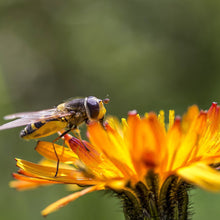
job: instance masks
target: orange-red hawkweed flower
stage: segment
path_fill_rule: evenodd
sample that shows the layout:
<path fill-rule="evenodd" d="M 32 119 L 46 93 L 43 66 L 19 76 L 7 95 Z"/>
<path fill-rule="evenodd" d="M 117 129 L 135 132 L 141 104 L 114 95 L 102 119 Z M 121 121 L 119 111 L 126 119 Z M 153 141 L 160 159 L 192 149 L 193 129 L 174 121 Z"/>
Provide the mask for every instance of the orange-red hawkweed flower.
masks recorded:
<path fill-rule="evenodd" d="M 141 117 L 134 111 L 129 113 L 127 120 L 123 119 L 119 121 L 111 116 L 107 121 L 105 130 L 99 123 L 93 123 L 89 125 L 87 130 L 89 142 L 80 140 L 69 135 L 65 135 L 65 147 L 55 144 L 55 148 L 60 160 L 60 164 L 57 176 L 55 178 L 57 160 L 52 143 L 40 141 L 37 145 L 36 149 L 45 159 L 38 164 L 19 159 L 17 159 L 18 173 L 13 174 L 16 180 L 11 182 L 11 186 L 21 190 L 51 184 L 68 184 L 79 185 L 82 189 L 67 196 L 48 206 L 41 213 L 45 216 L 83 195 L 90 192 L 100 190 L 112 190 L 123 201 L 125 215 L 132 219 L 149 219 L 153 216 L 157 219 L 187 219 L 188 196 L 187 191 L 192 184 L 208 190 L 220 191 L 220 174 L 216 169 L 220 160 L 220 107 L 214 102 L 208 111 L 199 111 L 197 106 L 191 106 L 182 118 L 174 116 L 174 111 L 169 111 L 169 123 L 165 124 L 164 112 L 160 111 L 159 116 L 151 112 Z"/>

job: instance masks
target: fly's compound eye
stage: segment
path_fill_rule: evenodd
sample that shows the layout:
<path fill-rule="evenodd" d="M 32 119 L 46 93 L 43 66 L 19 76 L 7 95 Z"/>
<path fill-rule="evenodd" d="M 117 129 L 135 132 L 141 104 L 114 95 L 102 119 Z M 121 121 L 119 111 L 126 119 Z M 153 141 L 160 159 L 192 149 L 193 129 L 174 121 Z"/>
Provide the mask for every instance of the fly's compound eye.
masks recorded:
<path fill-rule="evenodd" d="M 87 98 L 87 107 L 88 113 L 91 119 L 97 119 L 99 115 L 100 110 L 99 103 L 102 100 L 100 100 L 95 97 L 91 97 L 93 96 Z"/>

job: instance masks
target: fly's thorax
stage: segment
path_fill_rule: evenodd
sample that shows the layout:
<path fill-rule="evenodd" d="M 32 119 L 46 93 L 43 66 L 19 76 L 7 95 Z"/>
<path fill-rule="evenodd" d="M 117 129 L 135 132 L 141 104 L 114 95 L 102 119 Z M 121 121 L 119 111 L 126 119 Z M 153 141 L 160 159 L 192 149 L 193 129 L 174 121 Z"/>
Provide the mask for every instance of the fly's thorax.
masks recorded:
<path fill-rule="evenodd" d="M 74 112 L 72 113 L 76 112 L 79 112 L 83 114 L 86 114 L 86 112 L 84 104 L 84 100 L 86 99 L 83 98 L 79 98 L 81 99 L 74 99 L 60 105 L 60 108 L 58 105 L 57 109 L 59 107 L 58 111 L 60 109 L 61 111 Z"/>
<path fill-rule="evenodd" d="M 68 117 L 67 122 L 68 120 L 68 128 L 73 129 L 77 128 L 77 127 L 88 119 L 87 115 L 84 113 L 80 112 L 76 112 L 73 116 L 72 114 L 72 117 Z"/>
<path fill-rule="evenodd" d="M 87 120 L 88 117 L 87 116 L 84 104 L 84 98 L 77 98 L 79 99 L 74 99 L 67 102 L 61 104 L 57 106 L 57 110 L 63 112 L 70 113 L 69 115 L 64 117 L 65 119 L 68 123 L 68 128 L 71 128 L 69 129 L 76 127 Z"/>
<path fill-rule="evenodd" d="M 59 104 L 57 107 L 57 110 L 60 111 L 65 111 L 65 103 L 61 103 L 63 104 Z"/>

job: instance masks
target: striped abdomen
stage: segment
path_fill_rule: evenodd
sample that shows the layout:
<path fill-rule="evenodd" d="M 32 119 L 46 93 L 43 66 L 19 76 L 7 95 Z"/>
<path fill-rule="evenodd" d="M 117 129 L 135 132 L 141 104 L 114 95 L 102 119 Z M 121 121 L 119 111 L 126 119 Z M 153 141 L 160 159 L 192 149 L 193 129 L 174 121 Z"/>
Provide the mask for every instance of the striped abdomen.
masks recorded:
<path fill-rule="evenodd" d="M 49 120 L 47 121 L 41 121 L 29 124 L 20 132 L 20 137 L 26 139 L 33 139 L 48 136 L 53 134 L 66 128 L 68 124 L 66 121 L 56 120 Z"/>
<path fill-rule="evenodd" d="M 29 124 L 22 130 L 21 129 L 20 136 L 21 138 L 22 136 L 22 138 L 26 136 L 31 134 L 44 125 L 46 122 L 42 122 L 40 121 L 35 123 Z"/>

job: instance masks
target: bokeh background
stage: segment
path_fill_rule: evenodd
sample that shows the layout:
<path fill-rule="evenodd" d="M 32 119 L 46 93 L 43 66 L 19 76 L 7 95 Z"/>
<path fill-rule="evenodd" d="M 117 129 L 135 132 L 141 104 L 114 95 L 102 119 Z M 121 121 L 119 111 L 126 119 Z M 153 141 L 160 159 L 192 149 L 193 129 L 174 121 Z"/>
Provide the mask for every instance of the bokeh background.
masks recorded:
<path fill-rule="evenodd" d="M 109 97 L 111 101 L 107 107 L 108 113 L 125 118 L 129 110 L 137 109 L 140 114 L 153 110 L 157 112 L 161 109 L 175 109 L 176 113 L 181 115 L 191 104 L 198 104 L 201 109 L 208 109 L 212 101 L 220 101 L 220 0 L 159 0 L 155 1 L 145 0 L 47 0 L 0 0 L 0 117 L 13 112 L 36 110 L 53 107 L 69 97 L 94 95 L 101 98 Z M 34 150 L 36 142 L 32 141 L 26 142 L 18 137 L 20 128 L 0 132 L 0 218 L 5 220 L 10 219 L 36 220 L 41 219 L 40 212 L 44 207 L 69 193 L 61 185 L 24 192 L 17 192 L 8 187 L 8 182 L 12 180 L 11 173 L 16 170 L 14 158 L 17 157 L 37 162 L 40 158 Z M 101 192 L 97 192 L 85 196 L 57 212 L 47 217 L 47 219 L 89 219 L 93 220 L 104 219 L 112 219 L 119 220 L 124 219 L 119 201 Z M 220 213 L 220 194 L 213 194 L 199 190 L 193 190 L 191 194 L 194 205 L 194 220 L 219 219 Z"/>

